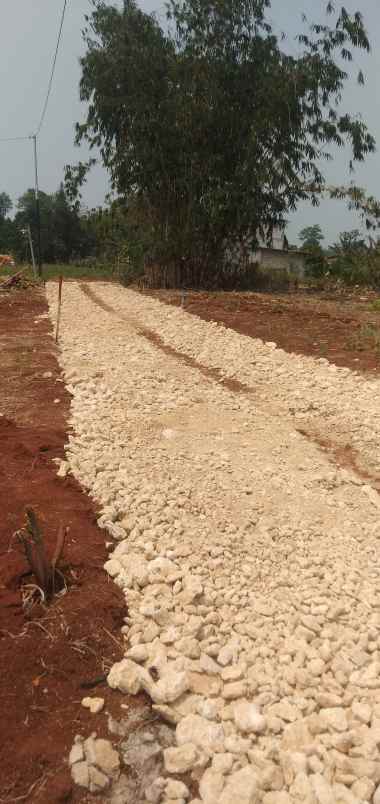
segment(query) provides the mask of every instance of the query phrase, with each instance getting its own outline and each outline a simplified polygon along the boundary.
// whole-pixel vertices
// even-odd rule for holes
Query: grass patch
[[[116,275],[112,270],[110,266],[102,265],[77,265],[73,264],[67,265],[56,265],[43,265],[43,278],[46,280],[58,278],[61,274],[64,278],[71,279],[116,279]]]
[[[112,279],[117,280],[117,275],[111,266],[103,264],[96,264],[91,262],[87,264],[44,264],[42,267],[42,278],[46,281],[56,279],[61,275],[67,279]],[[0,270],[0,279],[5,278],[21,270],[21,265],[14,268],[7,267]],[[22,266],[27,267],[26,276],[31,279],[35,278],[33,271],[32,266]]]
[[[364,351],[374,351],[380,355],[380,329],[374,324],[369,322],[364,324],[354,333],[349,338],[346,345],[348,350],[361,352]]]

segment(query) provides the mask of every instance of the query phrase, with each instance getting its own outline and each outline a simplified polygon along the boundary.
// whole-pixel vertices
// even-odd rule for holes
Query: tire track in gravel
[[[120,321],[124,321],[135,328],[139,335],[145,338],[164,353],[176,359],[189,367],[197,369],[205,377],[216,382],[234,393],[245,394],[252,398],[255,393],[255,389],[241,381],[223,376],[218,368],[211,368],[203,364],[186,354],[165,343],[159,335],[133,318],[122,315],[111,305],[104,301],[98,293],[86,283],[80,283],[80,289],[93,303]],[[305,427],[301,428],[294,428],[302,437],[316,445],[323,454],[327,455],[331,463],[337,467],[350,469],[362,480],[367,482],[380,495],[380,479],[377,475],[363,470],[360,466],[360,454],[349,445],[344,446],[329,439],[324,439],[309,430]],[[270,408],[266,407],[268,413]],[[270,412],[275,413],[274,409]]]
[[[186,365],[199,371],[207,378],[215,381],[222,386],[235,393],[244,393],[251,397],[254,393],[254,389],[241,381],[226,377],[217,369],[208,367],[185,354],[177,350],[164,342],[157,333],[143,326],[138,322],[132,318],[122,315],[113,307],[105,302],[94,290],[84,283],[80,283],[80,290],[95,304],[105,311],[117,318],[118,320],[128,322],[128,324],[134,327],[138,334],[142,336],[167,355],[172,356]]]

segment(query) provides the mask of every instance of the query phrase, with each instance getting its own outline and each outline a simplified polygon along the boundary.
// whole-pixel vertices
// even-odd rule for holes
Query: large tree
[[[299,238],[301,242],[304,249],[316,248],[320,248],[323,241],[324,237],[320,224],[313,224],[315,225],[308,226],[302,229],[299,234]]]
[[[227,244],[254,247],[258,231],[270,236],[274,226],[283,224],[287,213],[306,197],[317,203],[324,184],[321,162],[329,157],[333,146],[350,145],[350,161],[361,160],[374,149],[374,140],[361,120],[348,114],[342,105],[342,93],[349,76],[348,68],[354,48],[369,50],[369,43],[360,12],[351,14],[328,3],[325,24],[309,24],[299,35],[299,56],[289,55],[268,23],[269,0],[168,0],[168,24],[162,28],[154,17],[143,13],[132,0],[126,1],[124,12],[102,0],[95,0],[84,34],[87,50],[82,60],[81,99],[89,104],[86,121],[77,127],[77,143],[87,139],[91,147],[98,146],[116,192],[129,203],[143,211],[151,256],[163,262],[187,262],[200,267],[199,280],[216,275],[223,269]]]

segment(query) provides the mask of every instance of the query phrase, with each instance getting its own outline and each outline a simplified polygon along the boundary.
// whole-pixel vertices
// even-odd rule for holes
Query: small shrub
[[[380,329],[370,322],[364,324],[350,336],[346,344],[348,349],[359,352],[363,351],[372,350],[380,354]]]
[[[49,558],[46,551],[42,532],[39,525],[35,512],[30,506],[26,510],[26,524],[24,528],[17,532],[17,537],[24,550],[25,555],[31,571],[34,575],[36,579],[38,587],[42,590],[45,600],[49,601],[59,589],[63,587],[61,572],[56,568],[63,550],[66,532],[62,525],[58,532],[55,550],[52,559]]]
[[[144,249],[142,243],[135,241],[130,241],[123,245],[119,252],[118,259],[118,273],[119,281],[124,285],[128,285],[138,281],[144,274]]]

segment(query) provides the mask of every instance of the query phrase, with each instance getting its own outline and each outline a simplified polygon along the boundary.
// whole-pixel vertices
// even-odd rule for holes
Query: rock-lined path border
[[[156,712],[176,728],[176,746],[164,749],[166,776],[188,772],[197,781],[204,804],[320,802],[367,802],[380,800],[380,763],[378,753],[380,741],[380,627],[378,493],[354,471],[333,467],[319,448],[296,431],[302,421],[339,441],[352,440],[367,471],[378,471],[380,420],[377,404],[378,385],[320,361],[294,356],[115,286],[97,285],[94,298],[72,283],[66,289],[62,320],[62,362],[72,396],[72,433],[63,470],[70,470],[103,506],[100,523],[118,543],[105,567],[124,592],[130,613],[124,628],[127,656],[112,669],[107,682],[123,692],[148,691]],[[186,801],[190,791],[161,778],[146,791],[147,802]],[[221,385],[219,377],[237,381],[256,393],[244,393]],[[178,353],[219,374],[210,377]],[[54,316],[55,287],[47,286]]]

